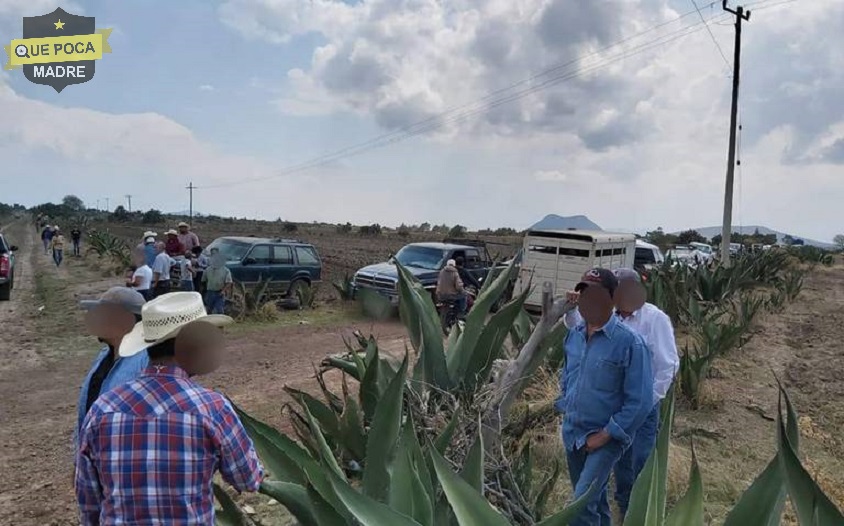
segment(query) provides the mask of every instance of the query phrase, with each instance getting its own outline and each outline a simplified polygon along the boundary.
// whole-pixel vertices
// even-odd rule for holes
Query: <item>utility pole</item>
[[[101,210],[100,205],[100,199],[97,199],[97,205],[96,207],[99,212]]]
[[[193,190],[198,189],[190,182],[188,187],[185,188],[189,190],[190,199],[189,212],[189,223],[192,229],[193,207]]]
[[[734,175],[736,160],[736,136],[738,105],[740,70],[741,36],[742,22],[749,21],[751,11],[744,11],[743,7],[739,6],[734,10],[727,8],[727,0],[723,0],[722,9],[736,16],[733,72],[731,118],[730,124],[728,162],[726,179],[721,248],[721,262],[723,266],[729,267],[731,262],[730,249],[730,242],[732,222]]]
[[[128,212],[132,213],[132,195],[128,194],[125,196],[128,202]]]
[[[106,204],[106,211],[111,212],[110,207],[110,198],[105,198]]]

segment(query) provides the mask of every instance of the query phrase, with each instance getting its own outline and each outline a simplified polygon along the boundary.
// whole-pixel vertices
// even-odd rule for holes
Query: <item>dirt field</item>
[[[844,426],[844,266],[821,268],[809,276],[803,294],[783,313],[762,319],[756,336],[746,348],[717,364],[703,409],[693,412],[681,407],[678,412],[672,470],[672,491],[676,496],[687,478],[690,437],[694,438],[703,471],[709,520],[715,524],[774,453],[774,424],[770,419],[776,412],[775,372],[789,388],[802,419],[801,451],[829,493],[844,505],[844,443],[836,432]],[[38,247],[34,228],[17,223],[7,233],[21,248],[16,286],[11,303],[0,303],[0,472],[0,525],[29,526],[77,524],[72,487],[72,433],[79,382],[100,345],[84,333],[76,301],[118,283],[118,278],[103,275],[92,263],[68,258],[68,266],[57,270]],[[231,359],[221,371],[202,380],[203,384],[219,389],[256,416],[282,426],[283,384],[314,390],[311,367],[325,355],[343,350],[342,336],[355,328],[376,334],[385,347],[401,347],[405,333],[397,321],[373,324],[360,320],[336,302],[305,315],[285,312],[279,325],[234,327],[230,337]],[[334,273],[355,261],[373,258],[372,242],[350,238],[345,249],[338,249]],[[270,505],[265,497],[252,497],[247,500],[262,512],[281,507]],[[332,265],[332,252],[315,234],[310,240],[316,243],[328,265]],[[280,510],[265,525],[287,523]],[[392,240],[384,240],[377,250],[390,253]]]

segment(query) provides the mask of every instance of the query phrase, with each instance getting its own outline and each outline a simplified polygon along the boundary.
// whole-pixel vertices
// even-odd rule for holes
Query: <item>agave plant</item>
[[[332,285],[338,293],[340,297],[344,301],[349,301],[353,300],[354,295],[353,284],[353,278],[348,274],[346,274],[341,282],[332,282]]]

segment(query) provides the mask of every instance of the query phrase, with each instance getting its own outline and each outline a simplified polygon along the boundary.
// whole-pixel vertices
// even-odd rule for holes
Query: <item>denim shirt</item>
[[[129,357],[118,357],[112,368],[106,376],[101,387],[100,394],[104,393],[116,387],[134,380],[148,365],[149,361],[146,350]],[[74,434],[74,444],[86,415],[86,405],[89,387],[92,377],[102,362],[111,351],[107,345],[96,357],[92,366],[88,372],[81,387],[78,403],[78,419]]]
[[[564,413],[563,438],[568,450],[575,450],[584,447],[588,435],[605,430],[625,447],[629,446],[636,431],[644,421],[653,408],[653,378],[650,352],[641,336],[612,316],[605,326],[594,333],[588,343],[586,323],[582,323],[568,333],[564,345],[566,363],[560,374],[562,393],[556,404],[557,410]]]

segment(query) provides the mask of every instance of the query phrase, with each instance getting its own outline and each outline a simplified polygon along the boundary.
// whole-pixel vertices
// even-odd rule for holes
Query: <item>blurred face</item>
[[[222,329],[203,322],[195,322],[185,327],[176,339],[175,347],[176,359],[179,366],[192,376],[210,374],[221,366],[225,350],[225,339]]]
[[[187,226],[181,226],[183,227],[179,227],[179,232],[183,234],[186,234],[188,231],[189,230]]]
[[[143,252],[135,251],[132,256],[132,260],[134,265],[137,266],[143,266],[146,262],[146,258]]]
[[[581,315],[588,324],[594,326],[602,326],[610,319],[614,305],[613,300],[608,290],[598,284],[590,284],[581,291],[578,304]]]
[[[85,314],[85,324],[88,331],[93,336],[111,343],[118,343],[127,334],[132,330],[135,324],[135,316],[121,307],[114,305],[104,304],[96,307]]]
[[[615,293],[616,308],[623,313],[632,313],[639,310],[644,304],[646,300],[646,292],[644,287],[641,283],[631,280],[625,280],[620,283]]]

